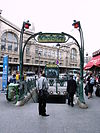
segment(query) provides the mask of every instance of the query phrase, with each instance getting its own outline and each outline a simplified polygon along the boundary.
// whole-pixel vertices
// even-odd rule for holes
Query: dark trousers
[[[90,92],[92,96],[93,90],[93,84],[90,84],[89,87],[89,94]]]
[[[73,93],[69,93],[68,96],[68,102],[69,106],[71,103],[71,106],[75,105],[73,104],[73,100],[74,94]]]
[[[40,94],[43,92],[39,91],[39,115],[45,115],[46,113],[46,99],[43,94]]]

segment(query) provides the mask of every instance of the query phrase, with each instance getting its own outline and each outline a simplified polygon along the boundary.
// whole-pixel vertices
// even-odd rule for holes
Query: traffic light
[[[80,28],[80,21],[78,21],[74,20],[74,23],[71,25],[75,27],[73,28]]]
[[[28,28],[32,25],[29,23],[29,21],[25,22],[24,23],[24,28],[26,29],[30,29]]]

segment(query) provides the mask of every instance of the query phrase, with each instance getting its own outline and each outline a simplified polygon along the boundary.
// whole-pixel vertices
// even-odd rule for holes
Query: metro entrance
[[[26,27],[25,26],[25,21],[23,24],[20,36],[20,82],[22,82],[23,70],[23,55],[25,47],[30,39],[34,38],[34,40],[40,43],[64,43],[68,42],[69,39],[73,39],[74,43],[75,42],[79,49],[80,53],[80,71],[81,79],[80,77],[81,85],[79,98],[80,104],[80,106],[81,104],[83,108],[87,108],[87,106],[84,106],[85,104],[83,92],[83,63],[81,62],[84,62],[84,56],[83,37],[82,30],[79,20],[76,24],[76,20],[73,24],[73,25],[77,24],[78,25],[77,27],[79,28],[81,41],[81,48],[77,40],[72,36],[68,34],[63,32],[61,33],[41,33],[43,32],[35,33],[35,34],[30,36],[25,43],[25,44],[26,45],[22,46],[23,39],[23,35]]]

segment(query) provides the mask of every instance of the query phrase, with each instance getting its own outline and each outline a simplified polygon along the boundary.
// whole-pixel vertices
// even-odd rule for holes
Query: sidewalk
[[[88,99],[85,97],[86,100],[85,100],[88,106],[88,109],[82,109],[77,106],[79,105],[76,105],[73,107],[67,105],[67,103],[65,104],[47,104],[47,113],[51,115],[48,117],[43,117],[38,115],[38,105],[37,103],[33,103],[32,100],[28,102],[28,103],[21,107],[15,107],[15,105],[6,101],[5,96],[4,94],[0,94],[0,133],[44,133],[100,133],[100,98],[95,96],[92,97],[94,98]]]

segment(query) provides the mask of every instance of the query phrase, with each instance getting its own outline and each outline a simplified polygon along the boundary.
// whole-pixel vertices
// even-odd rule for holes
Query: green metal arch
[[[37,32],[39,33],[35,33],[35,34],[30,36],[26,41],[23,48],[23,53],[24,55],[24,50],[29,40],[36,37],[38,35],[42,33],[43,32]]]
[[[39,33],[35,33],[35,34],[30,36],[26,41],[23,48],[23,56],[24,54],[24,50],[29,40],[33,38],[35,39],[36,36],[42,33],[43,32],[37,32]],[[80,46],[78,42],[72,35],[62,32],[61,34],[65,35],[69,37],[68,39],[68,41],[70,37],[71,38],[75,41],[77,46],[78,46],[80,52]]]
[[[23,47],[22,54],[22,72],[23,70],[23,61],[24,51],[27,44],[30,39],[34,38],[34,40],[36,36],[40,34],[42,34],[42,32],[37,32],[39,33],[36,33],[30,36],[26,41]],[[66,42],[71,38],[75,41],[77,46],[78,46],[80,52],[81,52],[79,43],[78,42],[74,37],[69,34],[62,32],[60,33],[69,37],[68,38]]]
[[[80,52],[80,46],[78,42],[72,35],[62,32],[62,34],[68,36],[68,37],[73,39],[76,43],[77,47],[78,46]]]

